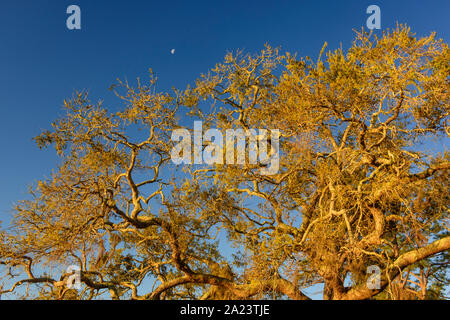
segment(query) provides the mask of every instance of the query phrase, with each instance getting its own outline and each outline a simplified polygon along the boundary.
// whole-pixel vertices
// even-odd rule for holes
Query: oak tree
[[[309,299],[304,289],[322,284],[324,299],[357,299],[442,298],[448,285],[449,213],[449,153],[441,146],[448,137],[450,54],[448,45],[433,34],[419,39],[404,25],[378,36],[363,31],[358,32],[350,49],[327,51],[325,45],[317,59],[301,58],[268,46],[257,55],[228,54],[223,61],[188,88],[168,93],[155,91],[156,79],[152,74],[148,84],[119,82],[113,89],[124,103],[121,111],[111,112],[100,103],[92,103],[86,93],[78,93],[64,104],[66,115],[53,123],[52,128],[34,139],[40,147],[54,146],[62,161],[51,176],[30,189],[30,197],[17,204],[11,226],[0,232],[0,262],[5,272],[2,294],[27,294],[50,299],[92,299],[109,297],[113,299],[227,299],[272,298]],[[181,128],[189,129],[194,120],[202,120],[205,127],[223,130],[261,128],[280,131],[280,165],[277,174],[263,175],[259,170],[263,164],[174,165],[171,161],[172,131]],[[82,288],[77,291],[67,286],[68,265],[79,265]],[[381,270],[378,289],[367,286],[368,266],[377,266]],[[19,289],[29,286],[33,289],[25,293]],[[430,148],[431,140],[439,146]]]

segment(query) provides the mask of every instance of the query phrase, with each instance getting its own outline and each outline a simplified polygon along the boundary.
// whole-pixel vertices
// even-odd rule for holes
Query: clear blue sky
[[[0,134],[1,138],[0,175],[0,220],[8,223],[13,203],[26,196],[27,185],[49,174],[56,163],[54,151],[40,151],[31,139],[49,126],[61,113],[63,99],[71,96],[75,90],[89,89],[92,98],[104,100],[114,106],[118,102],[108,88],[117,78],[133,80],[146,75],[148,68],[152,68],[159,78],[158,89],[167,90],[173,86],[183,88],[222,59],[227,51],[241,49],[250,52],[259,51],[266,42],[285,50],[315,57],[326,40],[332,49],[342,44],[343,48],[348,48],[354,35],[353,29],[359,29],[366,24],[366,8],[373,3],[381,7],[382,30],[394,26],[397,22],[406,23],[420,36],[435,31],[448,43],[450,28],[450,0],[412,1],[244,1],[210,1],[76,0],[1,0],[0,5]],[[82,29],[73,31],[66,29],[66,8],[72,4],[80,5]],[[169,52],[175,48],[175,55]]]

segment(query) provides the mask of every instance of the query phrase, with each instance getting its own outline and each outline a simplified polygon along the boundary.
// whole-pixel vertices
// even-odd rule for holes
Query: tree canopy
[[[449,211],[449,153],[442,147],[430,148],[430,140],[442,145],[448,137],[450,54],[448,45],[433,34],[419,39],[404,25],[378,36],[363,31],[357,32],[351,48],[328,51],[325,44],[317,59],[304,58],[267,46],[258,55],[232,53],[187,89],[158,93],[154,74],[146,83],[139,80],[136,85],[119,81],[112,89],[123,103],[121,111],[111,112],[101,103],[92,103],[85,91],[64,102],[66,114],[35,139],[39,147],[54,146],[61,160],[52,175],[30,188],[30,196],[17,204],[11,226],[0,231],[0,263],[4,272],[1,294],[53,299],[230,299],[273,298],[310,299],[304,289],[323,284],[323,299],[355,299],[444,298],[448,287]],[[259,171],[262,164],[172,164],[171,152],[176,143],[171,138],[173,130],[183,128],[191,131],[193,120],[202,120],[204,127],[221,130],[261,128],[280,131],[279,171],[266,176]],[[67,268],[70,264],[80,267],[81,289],[77,291],[67,286]],[[369,265],[380,268],[379,286],[375,289],[367,285]],[[20,288],[34,288],[25,294]]]

